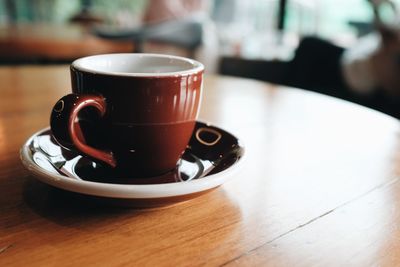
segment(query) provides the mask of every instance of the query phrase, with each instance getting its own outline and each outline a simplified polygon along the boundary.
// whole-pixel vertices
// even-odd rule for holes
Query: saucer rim
[[[241,139],[224,129],[203,121],[196,120],[196,122],[206,124],[204,125],[215,127],[224,131],[235,137],[243,151],[240,158],[228,168],[217,173],[211,174],[199,179],[178,183],[148,184],[123,184],[105,183],[81,180],[74,180],[63,175],[51,172],[41,167],[34,162],[30,151],[29,146],[34,137],[50,130],[50,127],[43,128],[30,136],[20,149],[20,157],[23,164],[37,179],[52,186],[69,191],[95,196],[112,198],[133,199],[159,198],[183,196],[200,192],[217,187],[224,183],[235,172],[243,165],[244,160],[246,153],[246,149]]]

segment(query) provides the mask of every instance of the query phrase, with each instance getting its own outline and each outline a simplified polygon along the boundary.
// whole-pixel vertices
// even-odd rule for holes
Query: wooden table
[[[14,25],[6,25],[0,26],[0,64],[2,61],[21,62],[54,62],[71,61],[77,58],[90,55],[106,53],[127,52],[132,52],[134,48],[133,42],[121,41],[112,41],[99,38],[91,34],[89,29],[78,25],[68,24],[57,25],[37,24],[18,24]]]
[[[262,266],[398,266],[400,262],[400,183],[399,179],[400,165],[400,125],[397,120],[374,111],[339,100],[313,93],[250,80],[218,76],[206,76],[201,119],[209,121],[241,137],[247,149],[246,161],[232,179],[216,190],[193,200],[165,209],[145,210],[93,207],[74,201],[61,191],[38,182],[21,165],[18,154],[19,148],[32,133],[48,125],[50,108],[57,99],[70,89],[68,66],[46,67],[0,67],[0,266]]]

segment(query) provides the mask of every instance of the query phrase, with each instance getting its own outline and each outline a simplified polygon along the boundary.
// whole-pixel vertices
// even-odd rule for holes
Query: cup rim
[[[71,68],[81,71],[95,74],[99,74],[116,76],[139,77],[167,77],[184,76],[204,71],[204,65],[198,61],[188,58],[179,56],[162,54],[148,53],[111,53],[107,54],[102,54],[83,57],[75,60],[71,63]],[[107,57],[108,56],[129,56],[146,57],[165,58],[178,60],[183,61],[192,65],[194,67],[185,70],[168,72],[154,73],[146,73],[124,72],[112,71],[96,70],[96,69],[83,66],[83,62],[91,59],[103,57]]]

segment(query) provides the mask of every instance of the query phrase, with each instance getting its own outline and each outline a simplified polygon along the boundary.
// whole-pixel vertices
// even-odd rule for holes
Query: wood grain
[[[68,66],[49,67],[0,67],[0,266],[251,266],[398,266],[400,261],[397,251],[400,247],[399,216],[400,205],[399,162],[399,124],[397,120],[377,112],[336,99],[300,90],[244,79],[207,75],[200,118],[228,130],[241,138],[246,146],[246,160],[241,170],[220,188],[198,198],[167,209],[149,210],[138,210],[99,206],[87,201],[83,197],[52,188],[37,181],[21,166],[18,154],[19,148],[32,133],[48,125],[49,112],[54,102],[70,90]]]

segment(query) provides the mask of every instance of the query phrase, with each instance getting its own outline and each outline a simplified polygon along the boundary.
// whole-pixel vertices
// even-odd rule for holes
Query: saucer
[[[113,204],[138,207],[157,207],[170,205],[194,198],[212,190],[219,186],[229,179],[243,160],[244,148],[240,140],[230,133],[215,126],[197,121],[190,141],[175,170],[157,177],[139,178],[120,177],[110,169],[99,165],[87,158],[62,148],[52,137],[50,128],[46,128],[32,135],[22,147],[20,152],[22,163],[38,180],[60,189],[71,192],[81,194],[87,197]]]

